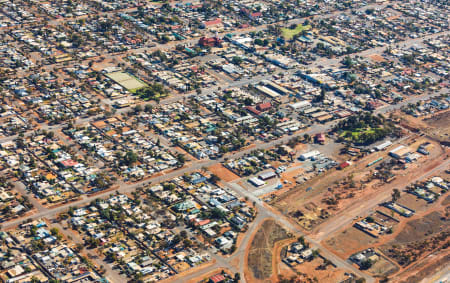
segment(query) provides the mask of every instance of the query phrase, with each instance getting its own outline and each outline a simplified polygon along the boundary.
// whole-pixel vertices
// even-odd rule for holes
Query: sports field
[[[299,24],[295,29],[285,28],[283,28],[281,29],[283,37],[287,40],[293,39],[292,38],[293,36],[300,33],[304,30],[308,30],[312,28],[311,27],[310,25],[303,26],[302,24]]]
[[[143,82],[135,77],[127,73],[120,71],[116,72],[110,73],[106,75],[108,77],[129,91],[133,92],[134,91],[141,88],[148,86],[148,85]]]

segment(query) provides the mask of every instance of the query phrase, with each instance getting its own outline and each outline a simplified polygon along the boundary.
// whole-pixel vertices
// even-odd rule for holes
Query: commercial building
[[[304,161],[308,159],[314,158],[316,156],[320,154],[321,153],[317,150],[313,150],[313,151],[308,152],[300,155],[300,160]]]
[[[267,172],[263,173],[258,176],[259,178],[260,179],[264,181],[275,177],[278,175],[272,171]]]
[[[411,150],[411,149],[402,145],[399,146],[389,152],[389,155],[397,159],[403,158],[405,156],[412,151]]]
[[[375,150],[380,151],[385,149],[391,145],[392,145],[392,142],[388,140],[389,141],[386,141],[374,147]]]

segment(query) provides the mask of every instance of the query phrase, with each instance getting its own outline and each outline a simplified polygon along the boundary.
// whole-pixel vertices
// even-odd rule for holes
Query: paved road
[[[273,218],[290,230],[300,235],[304,235],[302,231],[288,219],[277,212],[272,211],[258,198],[237,184],[229,183],[228,186],[242,196],[247,196],[250,200],[255,202],[258,210],[258,215],[245,235],[235,254],[230,257],[223,257],[212,255],[216,263],[204,269],[186,276],[179,283],[219,267],[226,267],[233,271],[236,269],[230,264],[234,260],[239,260],[239,271],[243,276],[244,272],[245,249],[248,247],[252,232],[266,219]],[[336,122],[331,122],[327,124],[317,124],[302,132],[265,143],[259,143],[254,147],[236,153],[232,153],[219,160],[202,160],[193,162],[190,166],[139,182],[132,184],[121,184],[118,191],[122,193],[133,191],[138,187],[150,182],[157,183],[194,171],[199,170],[203,167],[208,167],[224,160],[225,157],[238,158],[256,149],[267,149],[277,144],[285,143],[291,138],[307,133],[311,135],[325,131]],[[104,192],[94,196],[84,196],[81,200],[52,209],[48,209],[30,199],[37,209],[38,213],[24,218],[15,220],[2,224],[3,228],[7,229],[19,224],[24,220],[45,217],[49,218],[67,210],[69,206],[80,206],[88,204],[92,200],[98,198],[106,198],[113,192]],[[374,282],[373,278],[363,273],[347,262],[321,246],[320,241],[304,236],[314,247],[321,250],[322,255],[329,259],[339,267],[345,268],[366,279],[366,282]],[[360,207],[349,214],[326,226],[324,234],[332,233],[342,225],[346,225],[354,216],[372,209],[371,205],[377,205],[381,201],[385,200],[386,195],[379,195],[376,202],[371,199],[371,203],[364,207]],[[166,44],[157,44],[153,47],[146,47],[130,50],[120,54],[107,54],[103,56],[109,59],[133,53],[148,52],[172,48],[178,44],[192,44],[198,42],[198,37],[183,41],[179,41]],[[425,99],[438,94],[428,94],[422,97],[415,97],[395,105],[390,105],[376,110],[376,113],[386,113],[398,109],[409,102],[413,103],[421,99]],[[224,88],[239,87],[250,84],[255,84],[265,79],[269,79],[272,75],[264,75],[229,83],[227,86],[220,86]],[[408,47],[424,40],[433,38],[443,35],[448,35],[450,31],[415,39],[411,39],[395,44],[401,46]],[[311,66],[327,66],[340,63],[341,57],[331,59],[322,58],[312,63]],[[164,104],[171,103],[182,99],[186,96],[193,95],[193,92],[167,98],[160,103]],[[364,56],[382,52],[386,47],[376,47],[354,55]],[[267,29],[266,25],[235,31],[236,35]],[[105,264],[108,276],[114,282],[121,282],[120,276],[116,277],[113,270],[108,270],[109,266]],[[102,116],[99,115],[87,118],[78,119],[74,122],[79,125],[92,121]],[[64,125],[50,126],[42,123],[39,127],[44,130],[60,130]],[[18,138],[13,136],[0,139],[0,143]],[[218,90],[218,86],[203,91],[203,93],[210,93]],[[118,113],[124,113],[132,109],[130,107],[117,110]],[[289,23],[301,23],[305,19],[293,19]],[[292,69],[283,72],[290,74],[295,73],[297,69]],[[19,192],[25,192],[25,187],[18,185]],[[443,168],[449,164],[448,160],[438,168]],[[58,65],[46,65],[45,68],[50,69]],[[336,12],[323,16],[328,17],[340,12]],[[96,59],[91,57],[87,62]],[[32,134],[31,130],[26,135]],[[51,24],[58,24],[58,21]]]
[[[209,94],[218,91],[219,87],[223,89],[245,86],[251,84],[256,84],[260,82],[271,78],[273,74],[269,74],[265,75],[261,75],[250,78],[232,82],[226,85],[216,86],[203,90],[202,94]],[[436,93],[430,93],[423,96],[415,96],[396,104],[377,109],[374,113],[386,113],[398,109],[402,106],[439,95]],[[432,39],[444,35],[450,35],[450,31],[443,32],[426,36],[422,38],[410,39],[396,43],[396,45],[407,47],[411,46],[426,39]],[[329,66],[338,64],[344,56],[333,58],[321,58],[310,64],[309,66]],[[169,97],[159,102],[163,105],[183,100],[187,96],[195,95],[195,91],[192,91]],[[376,47],[354,54],[350,57],[382,53],[385,49],[385,47]],[[98,115],[74,120],[76,125],[81,125],[102,117],[104,115]],[[47,130],[60,129],[65,126],[61,124],[57,125],[48,125],[44,123],[39,125],[41,130]],[[132,110],[133,107],[124,107],[116,111],[116,114],[122,114]],[[18,135],[6,137],[0,139],[0,143],[16,139]],[[286,75],[295,73],[299,69],[292,69],[283,71]],[[449,90],[447,89],[439,91],[440,93],[444,93]],[[34,131],[30,131],[24,134],[29,135]],[[108,54],[113,57],[118,55],[116,54]],[[150,104],[157,104],[153,100]],[[242,34],[247,32],[241,31]]]
[[[285,136],[279,139],[270,141],[266,143],[261,143],[257,144],[253,147],[238,152],[225,155],[223,158],[216,160],[201,160],[193,162],[180,169],[168,172],[162,175],[144,180],[131,184],[122,184],[117,191],[121,193],[130,192],[141,186],[151,183],[159,183],[190,172],[200,170],[204,167],[209,167],[213,165],[224,161],[225,158],[238,158],[257,149],[267,149],[279,144],[285,143],[290,139],[296,136],[300,136],[306,133],[311,135],[315,133],[321,132],[327,129],[327,125],[318,124],[313,126],[308,130],[292,135]],[[26,219],[37,219],[37,218],[53,216],[65,211],[71,206],[82,206],[97,198],[107,198],[112,192],[108,191],[92,196],[84,195],[82,199],[71,203],[62,205],[56,208],[44,210],[30,216],[8,222],[1,224],[5,228],[12,227],[19,224]]]
[[[363,202],[359,202],[352,207],[347,208],[344,214],[328,221],[327,220],[327,224],[320,228],[317,233],[317,237],[313,237],[319,242],[323,240],[344,227],[345,227],[351,223],[356,216],[361,217],[365,215],[370,211],[372,211],[382,203],[390,200],[392,191],[386,190],[379,193],[370,199]],[[408,182],[403,188],[412,183],[426,179],[431,177],[435,174],[443,171],[449,168],[450,164],[450,159],[448,159],[431,170],[418,175],[410,180]]]
[[[92,260],[98,267],[102,266],[104,267],[106,272],[103,276],[107,278],[112,282],[124,282],[127,278],[122,276],[118,273],[118,271],[111,268],[110,264],[107,264],[100,259],[95,255],[94,256],[94,257],[89,259]],[[69,230],[65,229],[64,228],[61,224],[57,223],[52,223],[51,225],[50,223],[50,228],[54,227],[58,229],[60,233],[62,233],[66,237],[70,237],[72,241],[76,244],[79,244],[84,245],[84,241],[77,233],[73,233]],[[89,254],[89,251],[84,248],[83,249],[86,254]]]
[[[185,173],[201,170],[202,167],[208,167],[223,161],[225,157],[232,158],[238,158],[256,149],[267,149],[279,144],[285,143],[290,139],[297,136],[301,136],[306,133],[312,135],[316,133],[323,132],[330,128],[336,122],[332,122],[325,124],[316,124],[304,131],[299,132],[293,135],[288,135],[276,140],[270,141],[266,143],[260,143],[253,147],[236,153],[229,154],[218,160],[202,160],[194,162],[189,167],[185,167],[165,174],[160,176],[132,184],[122,184],[118,190],[120,193],[130,192],[141,186],[150,183],[148,182],[157,183],[162,182],[184,174]],[[94,196],[85,196],[80,200],[51,209],[45,209],[39,210],[36,214],[4,223],[1,225],[5,229],[13,227],[21,223],[27,219],[35,219],[45,217],[50,218],[60,213],[64,212],[71,206],[82,206],[87,204],[97,198],[107,198],[113,192],[104,192]],[[259,223],[265,219],[270,217],[275,219],[291,230],[299,234],[303,234],[301,230],[284,217],[274,213],[264,207],[262,201],[247,191],[234,184],[230,184],[230,188],[235,190],[242,196],[247,196],[251,200],[256,202],[259,213],[256,223]],[[365,278],[367,282],[373,282],[373,278],[363,273],[335,255],[322,247],[319,242],[309,237],[304,237],[308,240],[317,248],[321,250],[323,255],[334,262],[337,266],[346,268],[358,275]],[[238,249],[236,253],[240,255],[240,262],[243,263],[243,255],[245,252],[245,248],[249,243],[243,244]],[[400,108],[401,104],[391,106],[387,106],[392,110]],[[212,270],[217,267],[224,266],[218,263],[208,268]],[[252,233],[249,230],[247,237]],[[202,270],[201,272],[206,272],[206,270]],[[382,111],[383,107],[378,110]]]
[[[346,261],[340,258],[320,245],[320,243],[306,235],[297,225],[293,224],[290,220],[280,213],[267,208],[265,203],[260,199],[248,191],[243,188],[239,185],[235,183],[228,183],[227,185],[231,188],[236,191],[240,194],[246,196],[250,201],[254,201],[258,210],[263,217],[268,218],[272,218],[283,225],[292,232],[296,233],[298,235],[302,235],[307,241],[311,243],[311,248],[315,249],[319,249],[322,255],[330,260],[339,268],[344,268],[354,273],[360,277],[363,277],[369,283],[374,282],[374,279],[370,276],[362,272]]]
[[[432,276],[430,276],[427,278],[423,279],[420,283],[425,283],[429,282],[436,283],[449,283],[450,281],[450,263],[447,263],[447,266],[441,271],[437,273]]]
[[[32,205],[39,211],[46,211],[47,209],[27,190],[25,185],[22,182],[18,181],[16,182],[14,182],[14,189],[18,191],[22,196],[27,196]]]

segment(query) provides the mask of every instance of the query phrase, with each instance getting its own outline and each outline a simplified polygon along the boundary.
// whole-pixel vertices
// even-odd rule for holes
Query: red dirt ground
[[[226,182],[231,182],[240,179],[240,177],[229,170],[219,163],[220,164],[216,164],[208,168],[209,171],[218,176],[218,177]]]

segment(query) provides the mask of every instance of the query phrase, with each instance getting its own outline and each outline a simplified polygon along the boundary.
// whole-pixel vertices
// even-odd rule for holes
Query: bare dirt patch
[[[273,250],[276,242],[290,238],[290,234],[273,220],[265,220],[256,233],[252,241],[248,255],[248,266],[252,274],[252,276],[258,280],[266,280],[270,278],[272,274],[272,262]]]
[[[382,56],[379,54],[372,54],[374,55],[370,55],[369,57],[372,61],[377,62],[386,62],[386,59]]]
[[[404,229],[391,241],[381,247],[383,253],[393,259],[402,266],[406,266],[417,261],[422,257],[427,254],[442,248],[444,249],[448,248],[448,238],[450,235],[449,220],[440,213],[435,211],[419,219],[410,221],[406,224]]]
[[[432,116],[423,120],[429,125],[436,128],[444,128],[449,129],[450,127],[450,111],[445,111]]]
[[[323,222],[329,217],[328,211],[322,207],[317,205],[313,202],[310,202],[305,205],[303,210],[297,210],[291,213],[290,212],[290,216],[297,220],[297,221],[304,229],[309,230]]]
[[[450,204],[450,195],[449,195],[443,200],[442,205],[445,206],[446,206]]]
[[[301,278],[301,282],[324,282],[328,283],[337,282],[341,282],[349,277],[345,274],[349,271],[335,267],[330,264],[323,268],[324,264],[324,259],[320,257],[317,257],[310,261],[306,261],[293,267],[297,274],[297,278]]]
[[[420,219],[408,222],[405,227],[398,235],[395,239],[396,244],[403,244],[411,242],[418,241],[422,240],[429,236],[440,232],[444,230],[449,230],[448,223],[449,225],[449,221],[442,218],[444,216],[438,212],[433,212]]]
[[[338,234],[338,235],[326,241],[326,243],[334,252],[342,257],[347,258],[352,254],[363,249],[365,246],[371,245],[375,243],[377,239],[376,239],[357,229],[352,226]]]
[[[415,129],[420,130],[428,134],[432,138],[445,144],[450,144],[449,140],[450,138],[450,110],[446,110],[426,117],[421,117],[417,118],[410,116],[402,116],[402,119],[407,122],[408,126],[409,126]]]
[[[391,262],[387,259],[382,256],[380,256],[378,260],[374,263],[368,271],[372,274],[376,276],[387,276],[391,274],[396,273],[399,269],[395,264]]]
[[[217,176],[226,182],[231,182],[240,179],[240,177],[229,170],[219,163],[219,164],[212,165],[212,166],[207,169]]]
[[[429,208],[430,204],[426,201],[417,197],[417,196],[408,193],[404,193],[401,197],[401,198],[396,202],[400,204],[416,211],[423,211]]]
[[[423,268],[418,268],[414,266],[412,271],[408,270],[408,272],[412,272],[417,271],[414,275],[411,275],[404,280],[399,283],[420,282],[430,282],[434,279],[430,278],[424,278],[440,270],[446,266],[447,266],[450,261],[450,254],[446,254],[441,258],[427,265]]]

